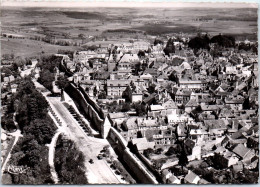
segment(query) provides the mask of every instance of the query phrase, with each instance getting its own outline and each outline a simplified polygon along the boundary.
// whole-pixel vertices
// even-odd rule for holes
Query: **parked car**
[[[89,163],[93,164],[94,162],[92,158],[91,160],[90,158]]]

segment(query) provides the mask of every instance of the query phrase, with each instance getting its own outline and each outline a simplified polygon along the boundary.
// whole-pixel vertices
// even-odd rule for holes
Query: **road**
[[[19,139],[22,135],[18,125],[15,119],[16,113],[14,113],[13,117],[13,121],[15,125],[17,128],[17,130],[16,131],[12,133],[7,133],[10,135],[15,137],[15,139],[11,148],[2,166],[1,171],[2,173],[2,175],[5,170],[5,168],[8,162],[11,157],[11,153],[14,146],[15,146]]]
[[[55,184],[59,183],[58,182],[58,176],[55,170],[54,162],[55,150],[57,140],[59,136],[59,135],[63,132],[58,130],[52,139],[51,144],[50,142],[49,147],[48,162],[50,167],[50,171]]]
[[[106,139],[101,139],[87,136],[83,130],[65,106],[61,102],[59,97],[48,97],[48,99],[55,112],[61,120],[64,125],[68,126],[63,128],[69,128],[64,130],[66,131],[72,140],[74,141],[85,156],[86,162],[85,160],[85,165],[87,169],[87,176],[89,183],[94,184],[119,184],[124,182],[117,176],[116,176],[104,160],[97,160],[97,156],[105,145],[109,145]],[[93,159],[94,163],[90,164],[88,160]]]
[[[5,158],[5,162],[3,163],[1,171],[2,173],[2,175],[5,170],[7,164],[11,156],[11,153],[14,146],[15,146],[19,139],[22,135],[20,130],[19,129],[17,130],[16,131],[12,133],[9,133],[7,134],[11,135],[15,137],[15,139],[11,148],[6,159]]]

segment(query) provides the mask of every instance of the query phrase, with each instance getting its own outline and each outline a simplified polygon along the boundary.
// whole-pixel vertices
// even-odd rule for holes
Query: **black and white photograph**
[[[1,185],[58,185],[123,184],[127,185],[140,184],[198,184],[202,185],[217,184],[259,184],[259,170],[258,81],[258,3],[228,2],[165,2],[75,1],[5,1],[1,2],[0,18],[1,26],[1,67]]]

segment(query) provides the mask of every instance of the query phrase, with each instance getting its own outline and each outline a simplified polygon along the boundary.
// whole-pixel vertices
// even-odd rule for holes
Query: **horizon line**
[[[92,2],[86,1],[71,1],[73,2],[64,1],[60,2],[56,1],[41,2],[37,1],[29,2],[20,2],[18,1],[14,2],[6,1],[2,1],[1,6],[4,7],[23,7],[28,8],[32,7],[53,8],[258,8],[258,3],[246,2],[190,2],[168,2],[170,1],[162,2],[149,2],[145,1],[141,2],[136,2],[138,1],[132,2],[112,1],[104,0],[103,2],[99,1]]]

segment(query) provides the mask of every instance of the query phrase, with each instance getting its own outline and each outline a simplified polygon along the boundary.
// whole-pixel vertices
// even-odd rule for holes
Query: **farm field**
[[[63,46],[53,45],[40,41],[31,40],[27,39],[1,39],[1,53],[4,54],[10,54],[12,53],[16,55],[14,56],[28,57],[32,57],[44,54],[50,54],[57,53],[59,49],[66,50],[76,50],[77,48],[78,47],[70,46]]]
[[[89,45],[96,44],[96,41],[113,41],[111,40],[129,41],[129,39],[147,38],[153,38],[159,35],[162,36],[182,33],[191,37],[195,35],[199,32],[206,32],[210,35],[215,35],[220,33],[232,35],[240,39],[257,40],[257,9],[217,9],[211,8],[207,9],[195,8],[80,8],[76,9],[72,8],[28,8],[6,7],[1,11],[2,23],[2,33],[9,33],[24,36],[28,39],[11,39],[3,38],[1,41],[2,54],[7,53],[15,53],[15,55],[24,56],[39,55],[44,51],[45,54],[56,52],[60,49],[65,49],[74,50],[79,47],[53,45],[39,41],[29,40],[30,37],[48,37],[63,41],[65,40]],[[88,41],[81,41],[80,34],[84,35]],[[117,32],[121,29],[127,32]]]

